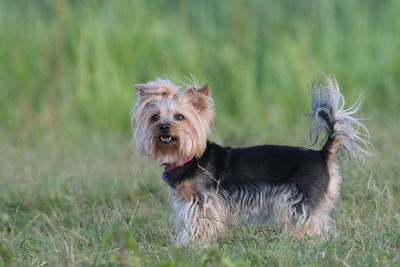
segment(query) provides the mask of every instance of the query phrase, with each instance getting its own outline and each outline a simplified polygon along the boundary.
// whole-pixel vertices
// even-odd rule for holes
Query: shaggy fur
[[[214,112],[213,103],[209,95],[207,85],[198,89],[193,85],[182,91],[169,81],[159,80],[136,86],[140,93],[132,115],[132,121],[138,151],[153,158],[166,166],[162,177],[170,186],[172,193],[173,220],[176,233],[176,244],[186,245],[190,242],[206,243],[216,237],[225,234],[228,224],[273,223],[279,231],[302,235],[326,235],[333,226],[329,215],[338,197],[342,178],[338,169],[338,156],[341,151],[352,157],[361,159],[368,154],[368,131],[353,115],[360,106],[360,101],[348,109],[344,109],[344,99],[334,78],[326,77],[326,86],[322,89],[316,88],[312,94],[312,116],[313,124],[310,133],[314,145],[317,141],[322,128],[326,132],[321,151],[307,148],[273,145],[265,145],[241,148],[222,147],[207,140],[213,120]]]

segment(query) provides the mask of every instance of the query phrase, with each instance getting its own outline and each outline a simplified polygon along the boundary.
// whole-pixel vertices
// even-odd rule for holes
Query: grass
[[[51,132],[39,141],[31,137],[22,138],[1,133],[1,152],[0,237],[2,247],[1,256],[12,255],[12,263],[17,266],[37,265],[64,266],[117,265],[127,261],[129,266],[194,266],[245,266],[266,265],[279,266],[298,265],[395,266],[400,259],[398,252],[400,245],[399,197],[400,193],[397,164],[399,157],[390,152],[391,146],[386,144],[378,144],[376,158],[369,160],[367,165],[361,169],[355,162],[346,165],[341,197],[333,214],[339,236],[321,240],[309,238],[299,239],[276,235],[269,226],[232,227],[228,236],[209,248],[205,249],[194,246],[176,249],[171,246],[169,241],[172,235],[169,222],[168,190],[160,177],[161,168],[151,161],[139,158],[134,154],[128,137],[121,135],[106,135],[86,131],[78,138],[72,138],[62,133]],[[380,125],[369,125],[373,130],[382,129]],[[390,131],[399,130],[398,126],[394,126]],[[400,144],[398,138],[393,146]],[[381,131],[377,137],[382,140]]]
[[[0,122],[5,127],[23,128],[32,121],[53,127],[72,126],[81,123],[97,128],[127,131],[134,83],[145,82],[159,76],[167,76],[174,80],[183,80],[192,72],[203,83],[208,83],[217,102],[219,111],[217,119],[224,136],[231,136],[234,122],[239,122],[260,131],[267,115],[274,122],[291,125],[296,114],[305,111],[308,104],[307,84],[323,72],[335,74],[347,97],[354,99],[362,89],[366,92],[366,110],[393,118],[399,107],[398,86],[400,80],[399,47],[400,41],[400,22],[396,19],[400,6],[400,1],[388,0],[383,4],[378,1],[337,0],[333,1],[305,1],[288,0],[277,3],[273,1],[180,1],[176,0],[132,1],[124,0],[114,4],[107,1],[53,1],[39,0],[26,3],[15,1],[1,1],[0,6],[0,49],[2,89],[0,93]]]
[[[0,199],[0,266],[141,266],[295,266],[299,265],[364,266],[398,266],[400,241],[400,189],[398,108],[400,104],[400,44],[399,1],[365,1],[347,0],[325,1],[211,1],[145,0],[129,1],[38,1],[0,1]],[[346,99],[352,102],[362,90],[365,94],[365,102],[359,116],[369,118],[366,124],[374,138],[374,158],[368,160],[364,167],[352,162],[346,164],[340,199],[333,214],[338,234],[325,240],[292,238],[278,235],[268,226],[233,227],[228,235],[209,248],[192,246],[177,249],[170,246],[171,231],[169,221],[168,189],[160,177],[161,168],[151,161],[137,156],[130,138],[129,112],[134,100],[132,84],[153,79],[157,76],[168,76],[174,80],[185,80],[185,75],[195,74],[200,82],[208,82],[216,103],[217,115],[211,139],[223,144],[236,146],[269,143],[305,145],[309,122],[303,114],[309,112],[308,82],[319,77],[321,72],[335,73]]]

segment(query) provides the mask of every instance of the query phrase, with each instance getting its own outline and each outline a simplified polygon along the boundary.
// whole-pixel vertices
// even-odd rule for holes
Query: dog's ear
[[[148,84],[136,84],[135,83],[134,88],[136,88],[141,96],[143,95],[146,89],[148,89],[150,88],[146,85]]]
[[[197,88],[197,92],[198,92],[208,97],[209,93],[208,86],[208,84],[205,84],[202,88],[198,89]]]
[[[139,92],[140,96],[146,96],[144,95],[153,96],[160,96],[164,97],[173,98],[173,96],[175,96],[177,88],[171,82],[164,80],[158,80],[155,82],[151,82],[144,84],[137,84],[133,86],[137,89],[138,93]]]
[[[200,111],[202,111],[208,108],[209,106],[209,101],[210,101],[208,97],[209,93],[208,86],[206,83],[203,87],[198,89],[192,86],[187,88],[186,93],[186,94],[189,98],[190,103],[197,109]]]

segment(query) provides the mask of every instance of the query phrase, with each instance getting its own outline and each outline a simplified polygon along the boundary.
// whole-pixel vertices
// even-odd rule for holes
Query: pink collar
[[[164,166],[166,171],[172,170],[178,167],[180,167],[187,163],[193,159],[193,156],[192,156],[188,158],[184,160],[184,161],[181,165],[176,163],[168,164],[167,164]]]

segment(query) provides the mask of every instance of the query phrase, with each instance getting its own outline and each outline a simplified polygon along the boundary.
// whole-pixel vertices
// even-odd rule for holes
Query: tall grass
[[[191,72],[201,82],[209,84],[217,104],[217,130],[225,136],[234,129],[232,125],[239,122],[259,132],[267,121],[273,125],[291,125],[298,114],[308,110],[307,84],[323,72],[336,75],[347,98],[354,99],[362,89],[366,94],[365,108],[382,116],[393,116],[400,104],[398,94],[400,79],[400,21],[396,19],[400,8],[400,1],[358,1],[354,0],[316,1],[176,1],[52,1],[37,1],[1,1],[0,6],[0,78],[1,82],[0,103],[0,122],[3,127],[25,127],[42,125],[58,128],[74,127],[78,123],[101,129],[129,131],[129,111],[134,99],[132,84],[147,81],[159,76],[183,81]]]

